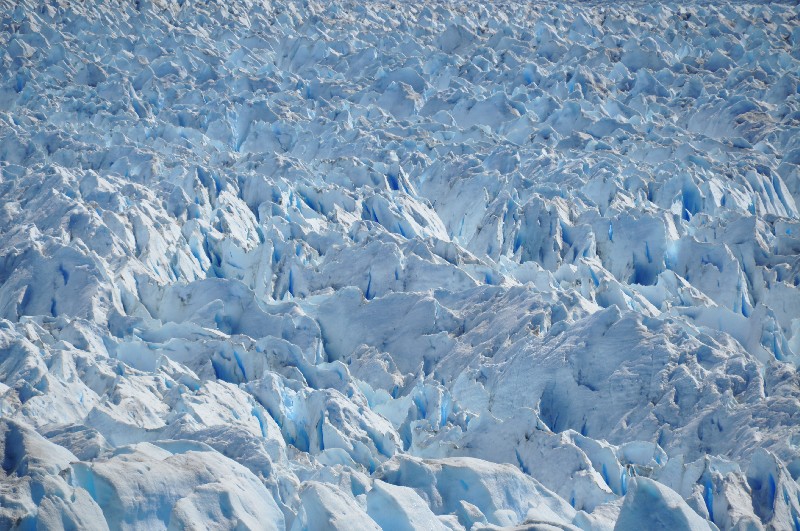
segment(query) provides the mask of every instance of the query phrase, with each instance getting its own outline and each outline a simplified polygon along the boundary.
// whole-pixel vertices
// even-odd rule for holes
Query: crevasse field
[[[796,4],[512,1],[76,1],[0,0],[0,528],[27,530],[123,529],[432,530],[633,530],[800,529],[800,35]]]

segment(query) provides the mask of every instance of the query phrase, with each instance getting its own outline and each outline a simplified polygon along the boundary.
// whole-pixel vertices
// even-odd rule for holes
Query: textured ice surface
[[[800,529],[800,218],[800,28],[796,5],[732,3],[674,5],[524,2],[88,2],[0,0],[0,528],[29,529],[595,529]]]

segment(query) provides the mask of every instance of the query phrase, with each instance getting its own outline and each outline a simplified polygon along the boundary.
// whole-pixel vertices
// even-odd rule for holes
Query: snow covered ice
[[[438,1],[135,1],[0,0],[0,529],[367,529],[800,530],[800,37],[797,5],[730,2],[673,4]]]

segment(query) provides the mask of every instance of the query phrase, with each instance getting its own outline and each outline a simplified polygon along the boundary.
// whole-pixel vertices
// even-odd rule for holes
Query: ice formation
[[[684,4],[418,1],[132,1],[0,0],[0,529],[453,529],[800,529],[800,218],[800,26],[796,5],[729,2]]]

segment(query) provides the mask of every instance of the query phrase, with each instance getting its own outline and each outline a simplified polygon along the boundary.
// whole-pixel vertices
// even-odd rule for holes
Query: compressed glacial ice
[[[800,529],[800,20],[792,3],[692,2],[680,4],[435,1],[145,0],[133,2],[0,1],[0,529],[274,529],[278,530],[679,529]]]

